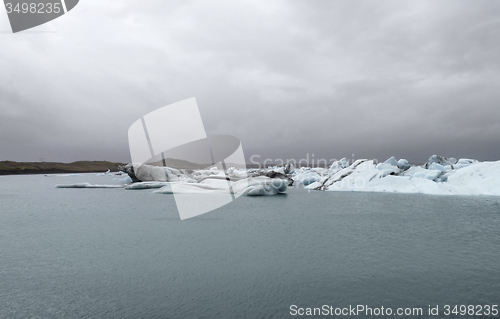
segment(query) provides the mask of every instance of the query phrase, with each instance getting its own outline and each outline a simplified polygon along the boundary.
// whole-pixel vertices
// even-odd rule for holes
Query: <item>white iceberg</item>
[[[199,183],[175,183],[175,194],[198,194],[221,193],[231,193],[249,196],[255,196],[274,195],[285,192],[287,190],[288,180],[276,179],[261,176],[259,177],[251,178],[234,181],[229,181],[225,179],[215,178],[208,178]],[[172,185],[167,185],[153,192],[159,194],[173,194],[174,192]]]
[[[316,172],[317,171],[311,170],[303,170],[301,169],[294,177],[293,175],[293,180],[296,182],[305,186],[309,185],[315,182],[319,182],[321,179],[321,175]]]
[[[164,187],[170,185],[170,182],[137,182],[139,183],[135,183],[129,184],[124,186],[125,189],[130,190],[136,190],[151,189],[155,189]]]
[[[59,184],[55,185],[55,188],[123,188],[123,185],[107,185],[95,184],[91,184],[87,182],[82,182],[84,183],[64,184]]]
[[[128,176],[124,177],[126,178],[113,178],[113,182],[114,181],[124,184],[128,184],[133,182],[131,178]]]
[[[233,183],[233,190],[238,191],[247,196],[264,196],[275,195],[286,192],[288,185],[288,180],[280,179],[273,179],[265,177],[259,177],[255,178],[249,179],[240,185],[237,185],[238,182]]]
[[[332,191],[392,192],[397,193],[417,193],[439,195],[493,195],[500,196],[500,161],[494,162],[480,162],[470,159],[462,159],[458,160],[434,155],[422,166],[412,166],[408,168],[409,163],[405,160],[397,160],[392,157],[383,163],[375,165],[373,161],[359,160],[346,167],[343,161],[333,164],[330,173],[318,182],[313,183],[305,188],[310,189]]]
[[[78,176],[82,176],[82,174],[78,173],[72,173],[70,174],[47,174],[43,176],[48,177],[61,177]]]

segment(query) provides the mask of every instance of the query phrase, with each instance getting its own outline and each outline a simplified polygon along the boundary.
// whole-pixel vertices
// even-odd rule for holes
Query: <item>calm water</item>
[[[81,177],[0,176],[0,318],[267,318],[290,317],[290,306],[307,307],[363,305],[374,307],[422,307],[426,312],[429,305],[462,304],[500,304],[500,197],[450,197],[394,194],[309,192],[292,188],[288,195],[269,197],[244,197],[213,212],[185,221],[180,221],[171,195],[152,194],[151,190],[127,191],[120,189],[54,189],[54,184],[84,181],[109,184],[111,177],[89,175]]]

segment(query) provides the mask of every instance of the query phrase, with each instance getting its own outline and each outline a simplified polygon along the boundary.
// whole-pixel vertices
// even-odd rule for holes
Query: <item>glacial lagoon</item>
[[[113,179],[123,177],[87,174],[80,176],[53,176],[33,175],[0,177],[0,318],[273,318],[290,317],[290,306],[307,307],[366,305],[372,307],[421,307],[426,311],[430,305],[491,305],[499,303],[500,289],[500,196],[441,196],[363,192],[335,192],[309,191],[301,187],[290,187],[285,194],[257,197],[241,196],[229,204],[206,214],[181,221],[172,194],[155,194],[150,190],[129,191],[119,188],[93,189],[58,189],[53,185],[73,183],[114,184]]]

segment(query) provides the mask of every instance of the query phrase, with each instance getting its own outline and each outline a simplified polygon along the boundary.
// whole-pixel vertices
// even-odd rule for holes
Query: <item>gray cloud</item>
[[[272,1],[149,1],[145,3],[134,1],[107,2],[84,0],[68,14],[38,29],[56,33],[1,33],[0,68],[0,160],[37,160],[41,157],[52,161],[97,160],[129,161],[127,129],[137,118],[162,106],[196,96],[208,134],[230,134],[241,138],[247,156],[258,154],[263,158],[302,158],[314,152],[316,158],[364,157],[384,159],[392,155],[421,163],[433,154],[489,160],[500,159],[500,114],[498,110],[500,79],[500,3],[488,1],[413,1]],[[9,30],[6,14],[0,14],[0,30]]]

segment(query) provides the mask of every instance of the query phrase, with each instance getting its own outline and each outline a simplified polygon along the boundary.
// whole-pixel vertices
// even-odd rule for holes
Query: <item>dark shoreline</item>
[[[124,165],[124,163],[117,163],[105,161],[80,161],[69,163],[45,162],[26,162],[0,161],[0,175],[21,175],[44,174],[66,174],[83,173],[106,172],[108,169],[112,172],[118,172],[118,165]]]

